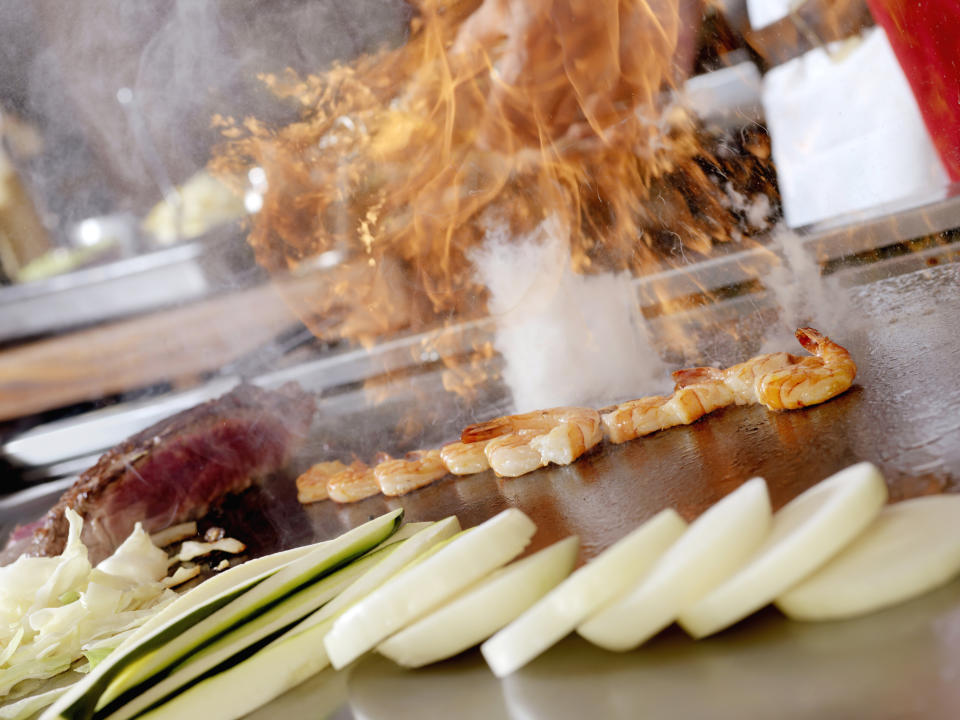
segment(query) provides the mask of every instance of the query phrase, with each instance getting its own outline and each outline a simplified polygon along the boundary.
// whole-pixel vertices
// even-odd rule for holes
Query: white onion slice
[[[611,546],[556,587],[523,614],[481,646],[482,653],[495,674],[500,678],[520,668],[568,634],[583,620],[596,610],[625,592],[647,572],[667,548],[671,546],[684,531],[686,524],[674,510],[668,508]]]
[[[859,463],[831,476],[798,496],[776,513],[770,535],[759,550],[744,567],[680,615],[679,622],[693,637],[700,638],[722,630],[761,608],[822,565],[848,544],[874,520],[887,499],[887,490],[882,474],[871,463]]]
[[[771,507],[765,482],[760,478],[753,478],[704,512],[666,553],[646,577],[627,594],[599,612],[576,629],[587,640],[607,649],[621,651],[634,648],[672,623],[680,613],[737,570],[765,539],[771,525]]]
[[[828,563],[777,599],[776,604],[789,617],[800,620],[833,620],[865,614],[914,597],[943,585],[960,572],[960,495],[938,495],[909,500],[886,507],[869,527]]]
[[[404,667],[419,667],[451,657],[485,640],[517,617],[567,576],[575,565],[579,544],[576,536],[567,538],[498,571],[437,610],[383,642],[377,651]]]
[[[393,577],[343,613],[334,623],[324,642],[331,663],[337,670],[342,668],[390,636],[433,610],[464,589],[505,564],[521,553],[536,530],[534,523],[520,510],[509,508],[488,521],[453,538],[446,544]]]

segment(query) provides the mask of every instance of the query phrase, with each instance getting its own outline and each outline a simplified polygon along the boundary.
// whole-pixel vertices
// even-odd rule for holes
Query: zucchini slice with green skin
[[[348,570],[370,558],[378,558],[379,562],[336,597],[305,620],[251,656],[219,673],[209,676],[141,716],[153,720],[170,720],[201,715],[204,720],[234,720],[269,702],[328,666],[329,662],[323,644],[323,638],[339,614],[414,561],[455,534],[459,529],[457,518],[452,516],[443,520],[415,528],[404,526],[397,535],[410,528],[420,530],[395,547],[386,546],[391,552],[382,558],[379,550],[351,565]]]
[[[575,564],[579,545],[577,537],[572,536],[497,571],[435,611],[389,638],[378,646],[379,652],[402,666],[419,667],[448,658],[482,642],[520,615],[570,574]]]
[[[102,716],[100,709],[117,701],[123,702],[163,679],[179,661],[241,624],[246,622],[296,592],[326,577],[381,543],[397,530],[403,510],[396,510],[346,533],[286,566],[213,614],[203,622],[191,627],[181,634],[171,638],[147,657],[127,666],[106,690],[97,705],[95,717]]]
[[[334,539],[321,544],[264,578],[260,577],[219,593],[139,637],[139,641],[128,646],[125,652],[116,651],[44,713],[41,719],[88,720],[96,711],[122,695],[138,693],[166,677],[177,663],[227,632],[233,627],[258,615],[286,597],[334,572],[385,540],[397,530],[402,518],[401,508],[373,520]]]
[[[215,641],[187,657],[165,678],[111,712],[110,705],[98,710],[97,715],[108,713],[109,720],[126,720],[162,703],[178,692],[196,683],[197,679],[242,660],[254,649],[278,636],[321,606],[327,603],[359,578],[401,547],[406,540],[374,551],[286,598],[265,612],[248,621],[238,625]]]
[[[416,535],[421,531],[436,524],[434,521],[419,521],[403,523],[398,530],[379,546],[383,547],[393,543],[408,539]]]
[[[336,620],[334,615],[301,631],[283,636],[237,665],[205,679],[161,705],[139,716],[137,720],[178,720],[195,717],[205,720],[234,720],[248,714],[327,667],[330,663],[322,640]]]
[[[73,703],[100,682],[100,678],[112,675],[116,665],[124,661],[128,653],[139,646],[141,642],[173,621],[183,619],[196,610],[198,620],[210,614],[234,597],[275,573],[284,566],[328,542],[329,541],[281,552],[247,561],[210,578],[184,594],[147,621],[116,648],[89,674],[66,693],[43,717],[58,717],[68,703]],[[177,628],[190,626],[177,622]]]
[[[460,535],[427,558],[417,562],[403,572],[392,578],[341,615],[323,640],[332,665],[339,670],[391,635],[428,613],[462,590],[519,555],[529,542],[537,527],[521,510],[510,508],[482,524]]]
[[[411,523],[401,528],[397,535],[403,533],[408,527],[416,525],[422,526],[396,551],[351,585],[329,603],[318,610],[292,630],[292,634],[339,614],[350,606],[361,600],[388,580],[413,564],[428,556],[460,533],[460,525],[457,516],[450,516],[434,523]]]
[[[325,545],[329,540],[310,545],[296,548],[249,560],[209,578],[179,597],[147,621],[114,650],[112,654],[121,654],[138,644],[141,639],[174,618],[184,614],[223,593],[249,587],[277,572],[281,568],[317,548]]]
[[[182,596],[140,628],[146,632],[136,632],[95,667],[89,674],[76,684],[41,716],[42,720],[91,718],[100,697],[115,677],[123,671],[125,664],[146,656],[165,642],[167,637],[174,637],[203,620],[276,572],[272,570],[249,577],[244,577],[245,573],[238,573],[239,584],[224,588],[222,583],[218,583],[219,592],[198,599]],[[178,608],[174,608],[181,600],[186,601]],[[199,590],[204,587],[205,583],[194,589]],[[177,609],[181,612],[167,612]]]

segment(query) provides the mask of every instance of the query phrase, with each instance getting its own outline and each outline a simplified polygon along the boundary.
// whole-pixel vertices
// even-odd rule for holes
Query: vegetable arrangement
[[[517,670],[574,630],[602,647],[619,650],[635,647],[674,621],[696,638],[716,633],[771,602],[796,619],[829,619],[865,613],[935,588],[960,572],[960,542],[952,531],[960,519],[960,496],[927,497],[886,506],[886,484],[875,467],[864,462],[830,477],[772,514],[764,480],[750,480],[688,525],[672,509],[661,512],[574,572],[579,542],[569,537],[516,562],[536,530],[532,520],[514,508],[463,532],[454,516],[434,523],[401,524],[401,509],[379,517],[333,540],[244,563],[219,574],[164,606],[48,708],[42,719],[178,718],[201,712],[205,720],[240,717],[328,666],[341,669],[372,649],[406,667],[416,667],[445,659],[477,644],[494,673],[501,677]]]

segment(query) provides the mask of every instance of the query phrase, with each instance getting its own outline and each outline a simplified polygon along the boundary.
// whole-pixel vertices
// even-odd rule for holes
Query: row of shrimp
[[[470,426],[463,431],[460,441],[448,444],[440,449],[413,451],[400,460],[381,454],[372,466],[357,460],[349,465],[337,461],[319,462],[297,478],[298,498],[302,504],[327,499],[343,503],[355,502],[379,493],[389,496],[402,495],[431,483],[447,474],[464,475],[479,473],[491,469],[500,477],[518,477],[550,463],[569,464],[602,440],[601,419],[598,411],[587,408],[555,408],[549,410],[506,416]]]
[[[603,440],[620,443],[671,427],[688,424],[713,411],[729,405],[761,404],[772,410],[792,410],[824,402],[849,389],[858,370],[848,351],[811,327],[797,329],[796,339],[811,355],[801,357],[784,352],[760,355],[728,368],[701,367],[674,371],[675,389],[671,395],[646,397],[622,403],[603,413],[584,407],[563,407],[501,417],[472,425],[462,431],[460,440],[438,449],[412,452],[400,460],[381,455],[372,466],[357,460],[349,465],[338,461],[317,463],[297,479],[298,497],[302,504],[327,499],[342,503],[355,502],[379,493],[393,497],[423,487],[448,474],[467,475],[492,469],[499,477],[516,477],[550,464],[569,465]]]

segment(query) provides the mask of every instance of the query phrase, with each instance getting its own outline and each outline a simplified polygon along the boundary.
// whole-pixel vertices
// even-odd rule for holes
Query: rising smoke
[[[497,324],[495,347],[505,361],[503,375],[512,392],[515,410],[521,412],[562,405],[601,406],[612,402],[648,394],[664,384],[665,371],[638,309],[635,286],[628,272],[608,273],[587,276],[571,271],[569,231],[556,216],[549,216],[530,234],[516,239],[501,223],[489,223],[485,245],[472,255],[478,278],[490,291],[489,309]]]
[[[767,328],[761,352],[775,352],[795,345],[794,332],[798,327],[810,325],[829,335],[842,337],[855,327],[857,321],[848,296],[834,276],[823,276],[820,264],[801,236],[779,224],[772,232],[768,248],[778,256],[779,261],[763,279],[763,284],[776,300],[779,321]]]

